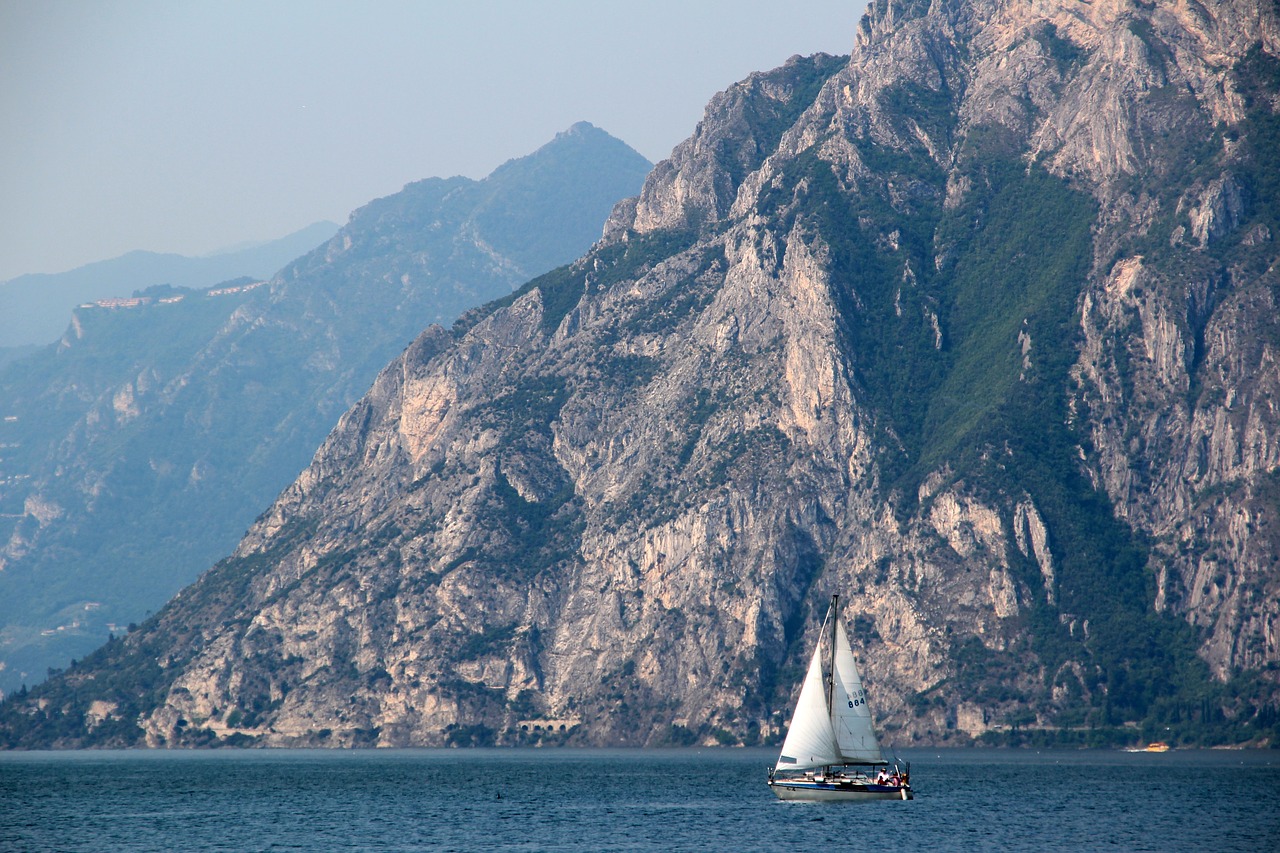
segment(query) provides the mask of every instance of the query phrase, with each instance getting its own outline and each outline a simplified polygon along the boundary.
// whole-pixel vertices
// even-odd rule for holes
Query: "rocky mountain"
[[[78,309],[62,342],[0,370],[0,689],[9,692],[38,681],[155,610],[235,544],[259,512],[301,471],[340,415],[366,391],[379,370],[431,322],[450,323],[465,310],[510,292],[532,276],[575,258],[594,244],[615,201],[636,192],[652,165],[619,140],[586,123],[573,126],[535,153],[503,165],[482,181],[456,178],[422,180],[356,211],[336,236],[289,264],[271,280],[231,282],[210,290],[146,289],[137,298],[105,301]]]
[[[90,264],[63,273],[23,275],[0,283],[0,357],[5,347],[42,346],[57,340],[66,327],[68,315],[76,305],[104,298],[119,297],[160,284],[201,290],[238,277],[268,278],[287,263],[331,238],[339,227],[336,223],[319,222],[279,239],[200,257],[189,257],[175,254],[135,251],[115,258]]]
[[[611,217],[605,238],[586,255],[454,324],[427,329],[344,415],[305,470],[226,557],[139,628],[0,710],[8,745],[376,745],[500,743],[755,743],[778,736],[829,593],[842,592],[872,699],[892,742],[1111,743],[1155,737],[1195,742],[1263,742],[1278,735],[1278,593],[1276,230],[1280,228],[1280,20],[1274,7],[1245,0],[1156,4],[1126,0],[877,0],[855,30],[851,57],[798,57],[718,94],[696,130]]]

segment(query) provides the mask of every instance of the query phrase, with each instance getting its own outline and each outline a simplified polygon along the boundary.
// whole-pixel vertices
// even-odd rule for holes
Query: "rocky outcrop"
[[[821,54],[806,58],[793,56],[784,67],[771,72],[755,74],[713,98],[693,135],[675,148],[670,157],[657,165],[638,198],[631,204],[625,221],[613,222],[607,236],[627,227],[640,233],[694,228],[723,219],[733,205],[743,180],[756,171],[777,147],[780,136],[792,126],[800,113],[808,107],[825,79],[843,63],[842,59]]]

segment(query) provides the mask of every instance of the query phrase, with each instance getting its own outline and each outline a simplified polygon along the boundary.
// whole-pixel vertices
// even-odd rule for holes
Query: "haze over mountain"
[[[324,219],[342,222],[351,210],[425,175],[483,177],[498,163],[526,154],[575,121],[588,116],[653,161],[666,155],[687,133],[710,95],[753,70],[780,64],[793,52],[846,51],[845,36],[863,7],[847,0],[793,0],[782,15],[773,0],[649,0],[643,4],[565,0],[550,3],[390,0],[361,4],[276,0],[268,4],[207,2],[164,4],[7,3],[0,7],[0,101],[7,130],[0,142],[0,282],[30,272],[55,272],[141,248],[194,256]]]
[[[157,288],[122,306],[78,308],[62,341],[0,371],[0,689],[7,691],[41,680],[49,667],[61,667],[147,615],[233,547],[248,525],[299,472],[342,412],[364,393],[375,375],[429,323],[451,323],[462,311],[507,293],[530,277],[576,257],[597,240],[613,203],[637,191],[651,164],[619,140],[589,124],[578,123],[526,158],[509,161],[480,181],[465,178],[425,179],[359,209],[332,239],[293,261],[266,283],[247,280],[201,292]]]
[[[81,303],[108,297],[127,297],[136,291],[163,284],[200,290],[239,277],[268,278],[285,264],[331,238],[340,226],[330,222],[319,222],[277,240],[198,257],[137,251],[56,274],[27,274],[0,283],[0,348],[49,344],[66,330],[72,309]]]
[[[45,684],[0,706],[4,742],[12,746],[758,743],[778,736],[829,595],[842,592],[874,706],[895,743],[1116,743],[1156,738],[1196,743],[1263,743],[1280,736],[1280,409],[1280,252],[1280,12],[1249,0],[1200,5],[1062,0],[878,0],[855,30],[851,57],[811,56],[747,78],[714,98],[697,128],[612,215],[604,239],[583,256],[446,327],[432,326],[395,358],[234,550],[144,624]]]

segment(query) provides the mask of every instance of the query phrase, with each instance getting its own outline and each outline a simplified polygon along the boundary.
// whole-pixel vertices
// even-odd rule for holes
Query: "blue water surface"
[[[1280,753],[1276,751],[1176,751],[1159,755],[1106,752],[987,750],[903,750],[900,756],[911,761],[916,800],[826,804],[776,802],[764,782],[775,752],[751,749],[653,750],[489,749],[485,750],[253,751],[120,751],[0,753],[0,851],[506,850],[511,851],[769,850],[976,851],[987,850],[1280,851]]]

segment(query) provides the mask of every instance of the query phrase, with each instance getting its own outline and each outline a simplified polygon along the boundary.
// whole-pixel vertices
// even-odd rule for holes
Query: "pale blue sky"
[[[411,2],[241,2],[0,0],[0,282],[26,272],[58,272],[135,249],[201,254],[240,243],[275,238],[324,218],[343,223],[351,209],[420,178],[458,174],[481,177],[508,159],[529,153],[578,120],[590,120],[656,162],[692,131],[709,97],[753,71],[777,67],[794,53],[848,53],[865,0],[590,0]]]

